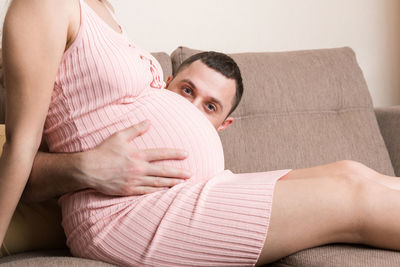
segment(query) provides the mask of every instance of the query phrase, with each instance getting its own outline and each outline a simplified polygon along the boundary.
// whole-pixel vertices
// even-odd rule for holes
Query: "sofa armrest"
[[[396,176],[400,177],[400,104],[398,106],[375,108],[375,112],[380,129],[381,133],[383,137],[391,159],[392,163]]]

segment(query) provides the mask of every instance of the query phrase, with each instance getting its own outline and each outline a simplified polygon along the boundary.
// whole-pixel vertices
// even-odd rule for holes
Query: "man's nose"
[[[192,103],[194,105],[195,105],[200,111],[202,107],[202,103],[201,99],[197,98],[195,98]]]

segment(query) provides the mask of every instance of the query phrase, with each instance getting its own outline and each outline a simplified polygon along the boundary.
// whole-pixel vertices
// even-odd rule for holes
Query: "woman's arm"
[[[0,243],[2,242],[10,220],[30,173],[35,155],[40,144],[44,123],[48,109],[58,67],[68,40],[68,31],[71,19],[70,1],[60,0],[14,0],[11,4],[5,19],[3,31],[3,55],[5,75],[5,82],[7,90],[6,121],[6,141],[0,161]]]

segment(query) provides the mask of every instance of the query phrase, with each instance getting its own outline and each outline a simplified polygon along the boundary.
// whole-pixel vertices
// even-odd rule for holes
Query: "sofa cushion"
[[[396,176],[400,178],[400,116],[400,105],[389,107],[383,107],[375,108],[375,113],[377,118],[381,133],[385,141],[386,146],[388,150]]]
[[[4,258],[0,258],[0,266],[3,267],[43,267],[63,266],[68,267],[111,267],[116,265],[109,264],[104,262],[86,259],[71,257],[68,250],[42,250],[44,251],[39,251],[23,253],[17,255],[9,256]]]
[[[354,52],[349,48],[330,49],[286,52],[252,53],[230,54],[238,64],[241,70],[245,89],[242,101],[238,108],[233,114],[235,121],[231,128],[221,133],[225,154],[227,168],[237,172],[253,172],[292,168],[303,168],[346,159],[356,160],[384,174],[393,175],[393,168],[386,148],[378,127],[370,95],[362,72],[357,63]],[[188,57],[200,51],[181,47],[174,51],[171,56],[174,71]]]
[[[172,63],[170,57],[167,53],[163,52],[154,52],[156,53],[152,53],[152,54],[157,60],[160,64],[163,70],[164,81],[166,81],[168,77],[168,76],[172,75]]]
[[[400,266],[400,261],[399,252],[395,251],[377,249],[365,246],[356,245],[334,244],[336,245],[323,246],[304,250],[282,259],[268,266],[273,267],[319,267],[323,266],[336,267],[350,266],[353,267],[363,267],[367,266],[372,267],[385,267]]]

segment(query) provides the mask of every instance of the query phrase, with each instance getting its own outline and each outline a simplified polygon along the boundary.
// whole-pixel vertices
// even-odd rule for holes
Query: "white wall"
[[[384,106],[400,104],[400,0],[204,0],[200,1],[182,0],[148,0],[144,1],[128,0],[113,0],[112,2],[121,21],[129,35],[134,41],[148,50],[172,52],[179,44],[193,48],[215,50],[226,52],[267,51],[276,51],[350,46],[354,49],[369,86],[375,106]]]
[[[111,0],[121,23],[133,41],[150,51],[165,51],[170,53],[179,45],[200,49],[215,50],[224,52],[277,51],[349,46],[354,49],[369,86],[375,106],[400,105],[400,0],[203,0],[199,1],[187,0]]]

